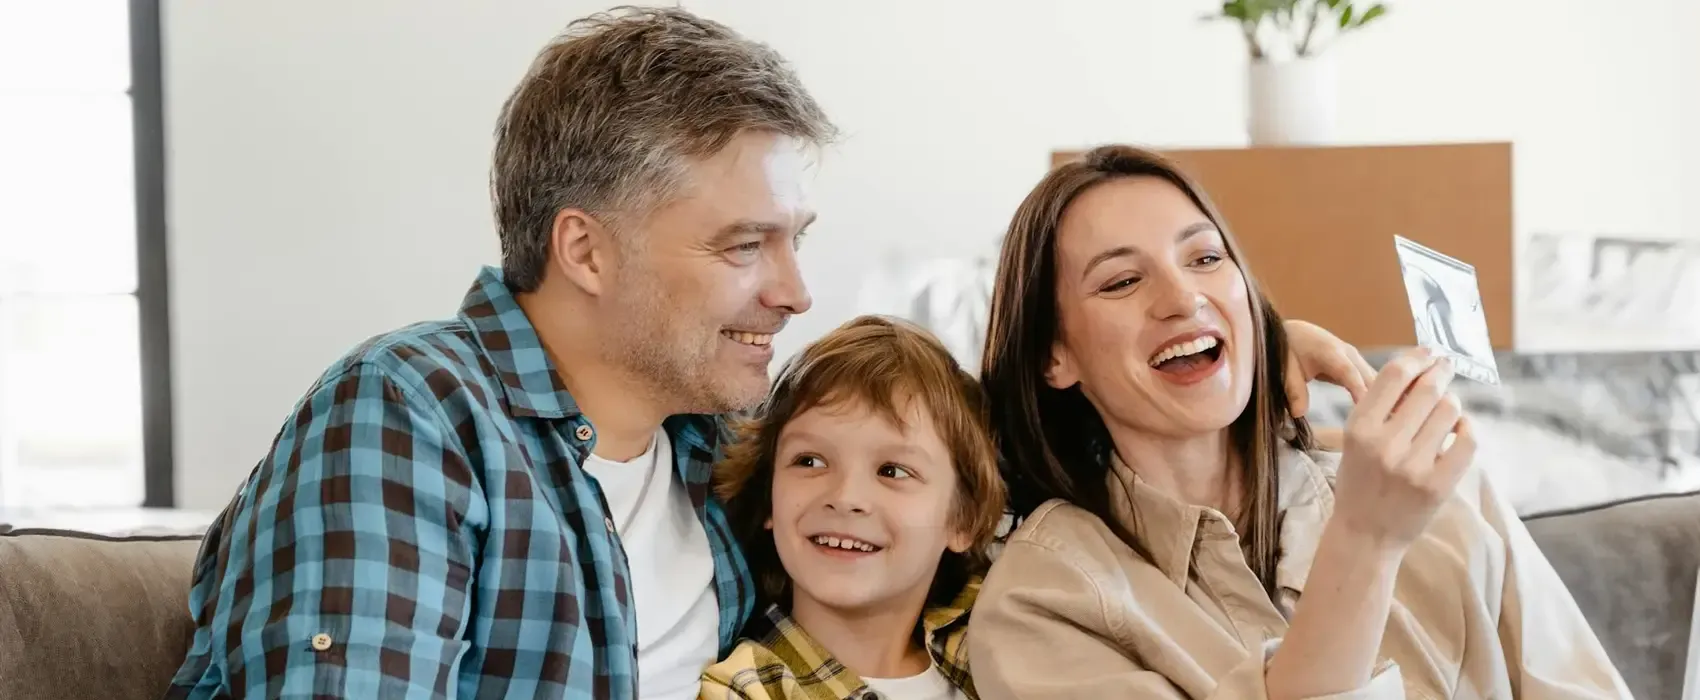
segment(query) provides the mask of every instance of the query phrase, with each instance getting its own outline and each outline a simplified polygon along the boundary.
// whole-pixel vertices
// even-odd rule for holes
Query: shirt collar
[[[517,417],[564,418],[578,415],[580,410],[562,382],[534,327],[504,281],[500,269],[486,266],[480,272],[462,303],[459,315],[473,329],[477,342],[491,362],[503,385],[510,413]]]
[[[1109,478],[1114,513],[1153,558],[1153,564],[1178,586],[1186,586],[1201,522],[1208,517],[1227,519],[1213,510],[1179,501],[1144,482],[1120,457],[1113,454]],[[1280,511],[1279,558],[1276,567],[1276,587],[1302,593],[1324,526],[1333,509],[1332,480],[1334,459],[1327,459],[1327,467],[1305,452],[1283,444],[1277,468],[1279,479],[1278,507]]]
[[[778,605],[769,605],[764,614],[752,622],[751,637],[774,654],[790,668],[796,677],[835,682],[846,698],[866,687],[861,678],[845,667],[817,642]],[[982,578],[974,575],[948,605],[930,606],[923,611],[920,622],[925,642],[934,664],[946,678],[961,687],[970,682],[966,662],[966,635],[970,613],[981,586]]]

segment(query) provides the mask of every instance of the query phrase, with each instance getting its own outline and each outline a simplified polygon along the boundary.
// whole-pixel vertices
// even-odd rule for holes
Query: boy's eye
[[[878,473],[882,478],[903,479],[911,478],[913,476],[908,469],[900,465],[891,463],[887,463],[880,466]]]
[[[804,454],[806,455],[799,455],[792,460],[792,465],[807,468],[814,468],[823,466],[824,462],[818,456]]]

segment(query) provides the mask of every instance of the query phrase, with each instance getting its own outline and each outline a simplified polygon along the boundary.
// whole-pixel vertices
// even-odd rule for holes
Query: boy
[[[703,674],[702,697],[761,700],[874,698],[937,700],[975,697],[966,662],[965,628],[991,541],[1003,515],[1005,496],[985,422],[978,384],[934,337],[910,322],[865,315],[849,322],[807,347],[784,367],[756,417],[739,427],[739,437],[716,472],[715,485],[749,560],[767,611],[751,621],[738,647]]]

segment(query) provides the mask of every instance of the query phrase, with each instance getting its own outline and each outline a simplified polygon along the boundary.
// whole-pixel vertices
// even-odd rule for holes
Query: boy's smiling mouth
[[[820,534],[807,538],[818,547],[838,553],[854,554],[875,553],[881,551],[884,547],[844,535],[836,534]]]

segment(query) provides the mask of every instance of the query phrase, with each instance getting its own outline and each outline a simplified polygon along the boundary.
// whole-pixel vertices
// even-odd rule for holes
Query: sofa
[[[1502,386],[1457,385],[1477,423],[1483,447],[1476,462],[1499,484],[1569,588],[1638,699],[1657,700],[1681,698],[1700,568],[1700,443],[1700,352],[1576,356],[1504,354],[1498,358]],[[23,529],[7,532],[0,523],[0,700],[157,699],[188,649],[192,629],[186,598],[198,536],[112,536],[62,530]],[[1349,400],[1325,386],[1315,386],[1310,417],[1324,430],[1338,428],[1350,408]],[[1386,355],[1371,353],[1372,364]]]
[[[191,642],[192,626],[186,601],[191,567],[200,543],[196,536],[115,537],[69,531],[32,529],[0,533],[0,698],[7,700],[152,700],[159,697]],[[1681,694],[1700,559],[1700,493],[1652,496],[1529,517],[1524,522],[1566,582],[1638,699],[1677,699]]]

